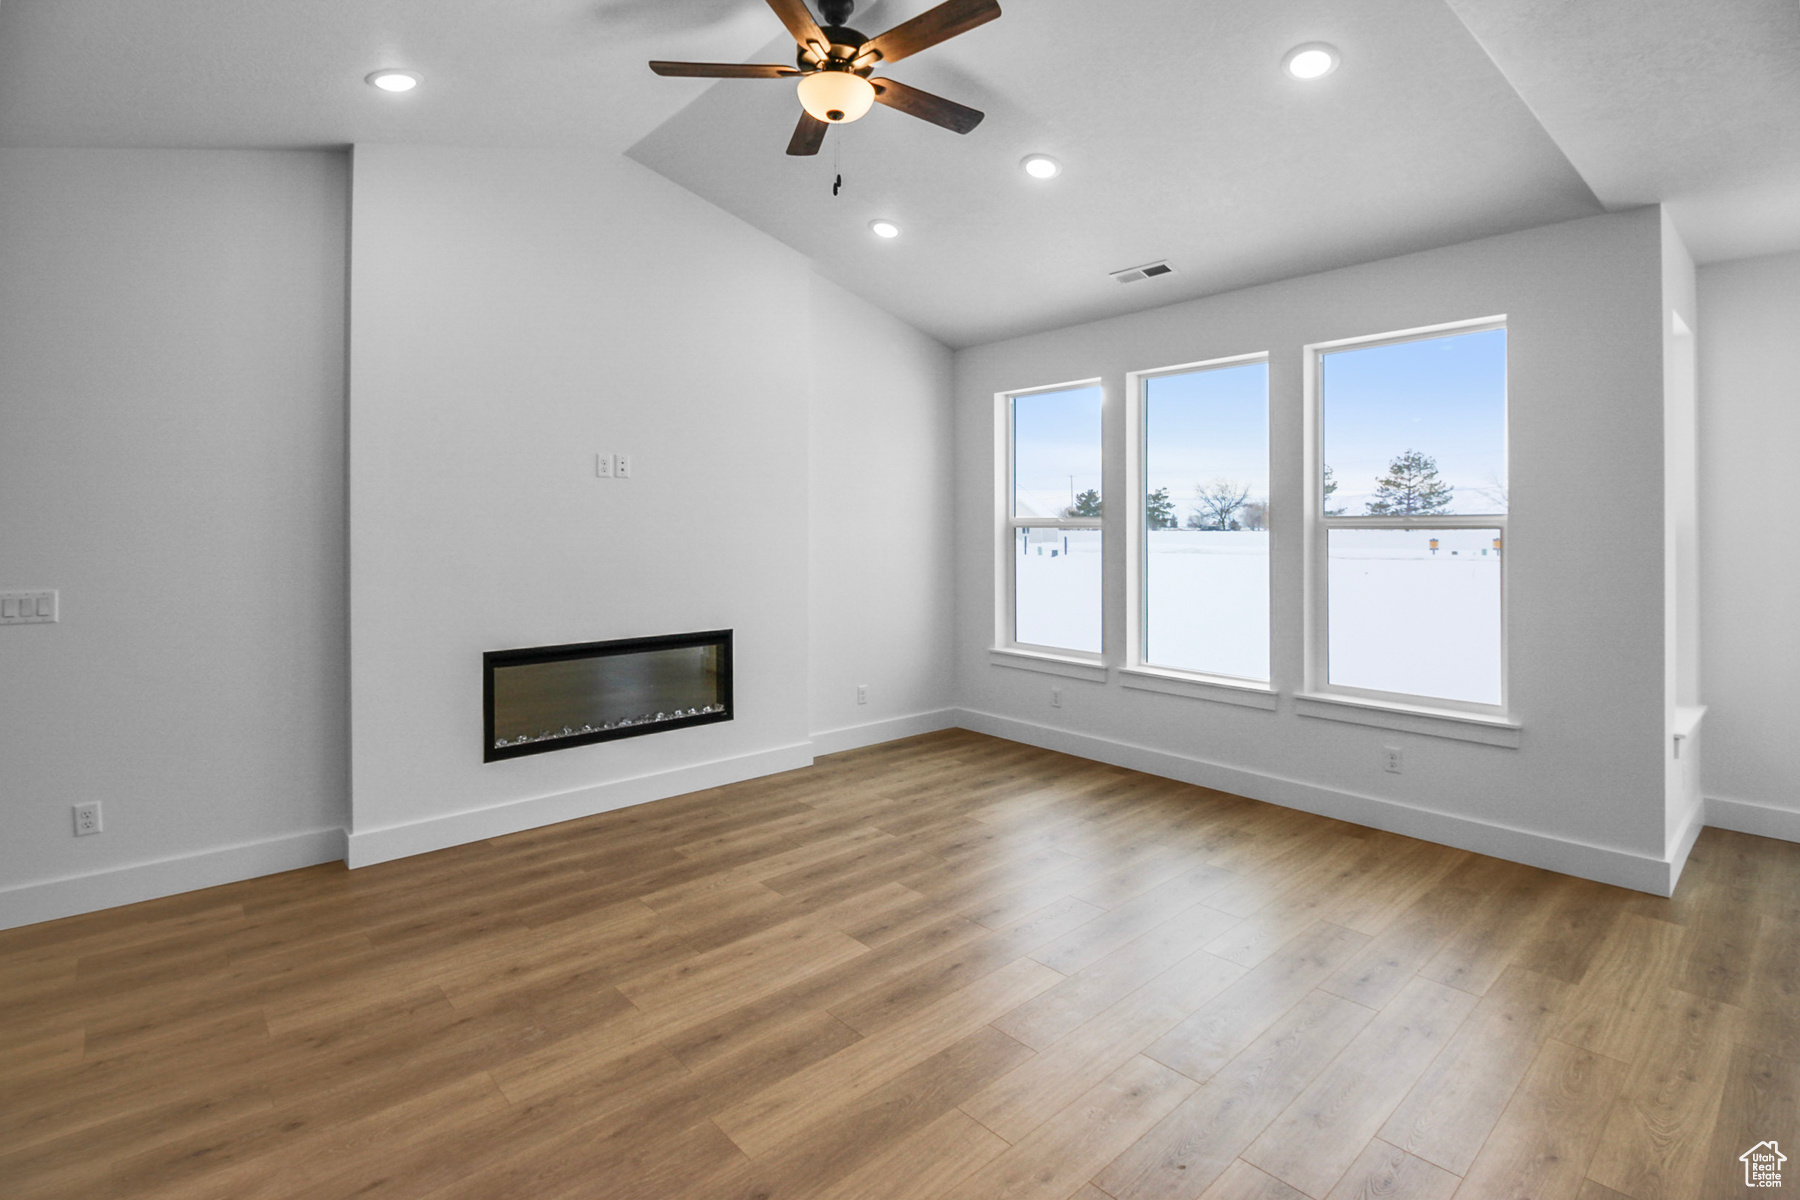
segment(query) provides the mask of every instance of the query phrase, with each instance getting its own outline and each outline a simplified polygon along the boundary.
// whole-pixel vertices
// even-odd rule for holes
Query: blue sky
[[[1097,386],[1031,394],[1013,397],[1017,516],[1052,516],[1071,503],[1072,494],[1101,488],[1101,422],[1102,392]]]
[[[1324,459],[1334,470],[1339,487],[1331,503],[1348,508],[1348,515],[1360,514],[1391,459],[1409,448],[1436,458],[1440,478],[1457,489],[1450,512],[1487,513],[1505,510],[1489,493],[1505,478],[1506,331],[1497,329],[1332,352],[1323,356]]]
[[[1249,500],[1265,500],[1268,494],[1268,366],[1264,361],[1152,377],[1146,384],[1146,479],[1148,492],[1167,487],[1178,524],[1184,524],[1191,509],[1196,485],[1223,479],[1249,490]]]
[[[1334,469],[1339,488],[1331,503],[1359,515],[1393,458],[1411,448],[1437,459],[1440,478],[1456,488],[1452,513],[1491,513],[1505,511],[1495,495],[1496,483],[1505,480],[1506,331],[1495,329],[1335,351],[1322,356],[1325,461]],[[1196,485],[1223,478],[1248,487],[1252,498],[1268,496],[1268,367],[1262,361],[1153,377],[1147,382],[1147,491],[1166,486],[1184,522]],[[1019,515],[1055,515],[1078,492],[1101,487],[1101,388],[1093,386],[1014,397],[1015,473]]]

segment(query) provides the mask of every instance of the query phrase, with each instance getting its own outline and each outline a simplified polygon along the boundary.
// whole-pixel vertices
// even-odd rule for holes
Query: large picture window
[[[1141,376],[1143,515],[1141,662],[1148,666],[1266,683],[1270,680],[1269,381],[1267,359],[1258,355]]]
[[[1415,703],[1487,710],[1505,709],[1504,566],[1507,550],[1506,329],[1498,320],[1475,325],[1315,348],[1316,443],[1312,587],[1324,628],[1314,627],[1313,687]]]
[[[1007,398],[1009,438],[1008,519],[1011,532],[1012,644],[1094,654],[1102,651],[1102,390],[1095,384],[1013,394]]]

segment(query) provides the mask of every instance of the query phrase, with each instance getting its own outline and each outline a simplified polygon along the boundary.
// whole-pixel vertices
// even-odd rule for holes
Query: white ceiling
[[[891,67],[893,77],[987,111],[983,126],[963,138],[883,108],[832,134],[818,159],[790,159],[782,152],[798,112],[791,82],[652,77],[645,60],[787,61],[792,49],[763,0],[305,0],[251,4],[236,0],[0,0],[0,145],[280,147],[376,142],[591,147],[630,155],[811,256],[822,272],[954,346],[1649,201],[1666,200],[1702,260],[1800,248],[1800,5],[1793,0],[1263,0],[1002,0],[1003,18]],[[1288,47],[1315,39],[1341,47],[1342,69],[1310,86],[1285,78],[1277,64]],[[925,10],[932,0],[863,4],[851,23],[871,34]],[[418,92],[389,97],[360,82],[378,66],[408,67],[425,77]],[[1048,184],[1027,179],[1016,165],[1031,150],[1059,156],[1066,173]],[[1165,257],[1177,273],[1127,286],[1106,273]],[[902,224],[902,239],[878,243],[866,229],[877,214]]]

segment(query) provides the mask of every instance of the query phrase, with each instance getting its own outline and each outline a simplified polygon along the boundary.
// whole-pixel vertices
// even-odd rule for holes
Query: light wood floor
[[[1674,900],[1661,900],[955,730],[824,759],[814,768],[358,871],[325,866],[0,934],[0,1196],[26,1198],[557,1198],[1253,1200],[1505,1196],[1703,1200],[1744,1194],[1738,1155],[1765,1138],[1781,1141],[1800,1168],[1800,846],[1708,830]]]

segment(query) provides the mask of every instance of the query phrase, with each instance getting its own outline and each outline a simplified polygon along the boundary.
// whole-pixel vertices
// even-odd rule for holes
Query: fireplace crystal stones
[[[484,760],[488,762],[598,742],[732,719],[732,630],[706,632],[489,652],[484,655]]]

